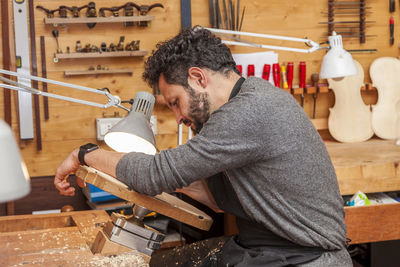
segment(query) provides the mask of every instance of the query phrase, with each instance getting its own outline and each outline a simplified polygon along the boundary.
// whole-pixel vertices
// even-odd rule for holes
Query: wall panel
[[[124,111],[113,108],[106,110],[49,98],[50,108],[50,119],[45,122],[43,112],[43,100],[40,98],[43,151],[36,151],[36,140],[20,141],[21,153],[27,164],[31,177],[53,175],[57,166],[72,149],[87,142],[96,142],[95,118],[111,115],[118,111],[120,115],[126,115]],[[36,36],[39,74],[41,73],[40,58],[40,35],[45,36],[46,50],[46,59],[48,78],[82,85],[94,88],[108,87],[112,93],[118,95],[124,100],[132,99],[137,91],[153,92],[141,79],[144,58],[70,59],[53,63],[53,56],[56,50],[56,43],[51,33],[53,26],[43,24],[44,13],[35,9]],[[247,6],[242,30],[245,31],[299,37],[307,37],[317,42],[326,41],[327,26],[318,23],[327,20],[322,12],[327,11],[327,0],[317,0],[289,1],[271,0],[267,1],[241,0],[241,6]],[[165,5],[165,9],[156,8],[149,13],[156,17],[147,28],[132,27],[127,29],[122,23],[108,24],[98,24],[91,30],[85,25],[76,25],[58,26],[60,47],[65,53],[67,45],[74,52],[76,40],[80,40],[83,46],[87,43],[95,44],[99,46],[101,42],[117,43],[121,35],[125,35],[125,41],[141,39],[141,48],[150,53],[158,42],[174,36],[180,29],[180,0],[157,0]],[[365,44],[360,45],[357,39],[345,41],[345,48],[350,49],[379,49],[376,54],[356,54],[352,56],[362,64],[365,72],[365,82],[370,82],[368,72],[369,65],[375,58],[385,56],[398,57],[399,30],[396,26],[400,23],[397,9],[395,15],[395,45],[389,47],[389,30],[388,23],[390,15],[388,11],[388,1],[373,0],[368,3],[373,13],[367,16],[367,20],[376,22],[367,27],[366,33],[378,36],[369,38]],[[154,113],[158,118],[158,135],[156,139],[159,149],[172,148],[177,144],[177,126],[172,113],[165,107],[156,105]],[[298,65],[300,61],[307,61],[307,83],[311,83],[310,78],[311,74],[319,71],[321,60],[326,51],[320,51],[310,54],[304,54],[278,51],[280,64],[285,64],[292,60],[295,64],[294,84],[298,83]],[[133,76],[125,75],[115,75],[71,77],[64,77],[64,70],[86,69],[97,64],[111,68],[132,68],[134,72]],[[209,26],[208,0],[192,0],[192,25]],[[70,89],[63,89],[49,84],[49,92],[60,93],[68,96],[103,102],[106,98]],[[329,114],[328,108],[334,105],[334,95],[330,93],[318,95],[317,117],[324,118]],[[40,5],[51,9],[61,5],[83,5],[90,1],[77,1],[67,0],[63,1],[35,0],[35,6]],[[121,5],[126,2],[121,0],[105,1],[96,1],[96,7]],[[363,93],[364,101],[369,104],[375,103],[377,98],[376,92]],[[305,95],[305,111],[311,116],[313,100],[311,96]],[[15,100],[13,100],[13,128],[18,139],[18,129]],[[233,53],[256,52],[262,50],[240,47],[231,47]],[[0,115],[3,119],[3,95],[0,93]],[[282,41],[272,42],[261,40],[272,44],[293,45]],[[134,1],[139,4],[149,4],[149,1]]]

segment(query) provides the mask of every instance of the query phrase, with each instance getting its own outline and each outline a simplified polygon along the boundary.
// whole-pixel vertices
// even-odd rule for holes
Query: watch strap
[[[78,155],[78,159],[81,165],[88,166],[85,161],[84,158],[86,154],[95,150],[99,148],[98,145],[91,143],[87,143],[87,144],[80,146],[79,152]]]

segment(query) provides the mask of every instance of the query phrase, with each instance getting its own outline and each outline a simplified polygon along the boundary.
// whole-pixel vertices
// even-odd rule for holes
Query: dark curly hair
[[[159,77],[163,73],[167,83],[172,84],[181,84],[184,88],[188,88],[188,68],[195,67],[206,68],[219,73],[226,75],[233,71],[240,75],[236,67],[236,64],[228,47],[220,41],[221,39],[213,35],[210,31],[205,29],[200,26],[196,26],[191,29],[187,28],[181,31],[178,35],[171,39],[157,44],[157,50],[153,50],[152,54],[145,63],[145,70],[142,77],[152,88],[158,88]]]

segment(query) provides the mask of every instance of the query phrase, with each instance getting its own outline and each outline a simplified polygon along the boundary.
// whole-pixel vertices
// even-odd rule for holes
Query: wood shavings
[[[143,258],[143,257],[135,252],[128,252],[117,256],[113,256],[107,257],[101,255],[97,255],[88,263],[86,263],[78,265],[80,267],[147,267],[149,266]]]

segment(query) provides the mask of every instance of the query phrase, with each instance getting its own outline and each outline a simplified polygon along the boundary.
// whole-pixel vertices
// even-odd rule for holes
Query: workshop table
[[[120,249],[121,257],[105,257],[98,254],[94,255],[91,251],[91,247],[98,233],[102,227],[110,218],[106,212],[102,210],[90,210],[86,211],[69,212],[54,214],[8,216],[0,217],[0,266],[83,266],[147,266],[148,259],[138,252],[125,248]],[[130,265],[124,265],[123,262],[129,262]]]

